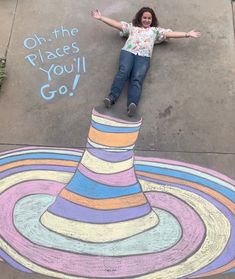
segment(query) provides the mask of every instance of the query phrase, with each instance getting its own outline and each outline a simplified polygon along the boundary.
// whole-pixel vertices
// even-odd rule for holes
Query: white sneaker
[[[109,109],[110,107],[111,109],[112,101],[109,99],[111,98],[106,97],[104,100],[105,107]]]
[[[131,117],[135,115],[136,109],[137,107],[135,103],[131,103],[128,107],[128,109],[127,113],[129,117]]]

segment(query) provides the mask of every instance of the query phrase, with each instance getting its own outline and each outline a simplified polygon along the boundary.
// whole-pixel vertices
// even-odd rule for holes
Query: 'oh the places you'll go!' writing
[[[73,96],[77,87],[82,73],[86,73],[86,61],[85,56],[81,55],[77,40],[75,40],[79,32],[79,28],[73,28],[67,29],[62,26],[54,29],[48,37],[40,36],[36,34],[24,39],[23,44],[26,49],[31,52],[25,56],[25,60],[32,66],[42,72],[47,80],[40,88],[40,94],[44,100],[51,100],[58,95],[64,95]],[[62,77],[66,75],[71,75],[71,78],[66,80],[70,80],[70,84],[63,82],[63,85],[58,77]],[[65,40],[70,42],[65,43]]]

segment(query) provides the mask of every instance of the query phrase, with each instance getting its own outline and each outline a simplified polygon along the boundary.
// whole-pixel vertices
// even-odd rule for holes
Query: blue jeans
[[[132,54],[133,53],[123,50],[121,50],[119,61],[119,69],[114,79],[109,96],[111,100],[112,100],[114,104],[119,97],[124,86],[126,81],[129,80],[128,96],[127,101],[127,107],[132,103],[138,104],[141,95],[143,82],[150,65],[150,57],[146,57]]]

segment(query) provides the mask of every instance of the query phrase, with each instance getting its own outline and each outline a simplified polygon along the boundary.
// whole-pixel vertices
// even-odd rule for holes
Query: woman
[[[143,82],[150,65],[150,58],[152,55],[153,48],[155,43],[163,41],[170,38],[199,38],[201,33],[194,30],[187,32],[174,32],[169,29],[164,29],[159,27],[158,20],[152,8],[144,7],[138,11],[133,20],[132,23],[120,22],[110,18],[101,15],[100,11],[96,10],[91,13],[94,18],[104,23],[121,31],[123,35],[129,37],[121,51],[119,62],[119,69],[114,79],[109,95],[104,99],[104,103],[107,108],[110,108],[118,99],[124,86],[126,81],[129,80],[128,96],[127,101],[127,112],[130,117],[134,115],[141,96]]]

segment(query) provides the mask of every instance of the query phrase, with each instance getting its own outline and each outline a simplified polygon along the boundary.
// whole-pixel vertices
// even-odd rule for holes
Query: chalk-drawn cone
[[[78,167],[72,179],[60,193],[54,202],[41,217],[41,223],[49,229],[70,237],[79,239],[89,242],[106,242],[113,241],[129,237],[147,230],[157,225],[158,221],[158,217],[151,207],[143,192],[135,174],[134,165],[134,155],[133,148],[138,136],[141,124],[141,120],[137,121],[127,121],[111,117],[100,113],[93,108],[91,125],[89,131],[86,148]]]

